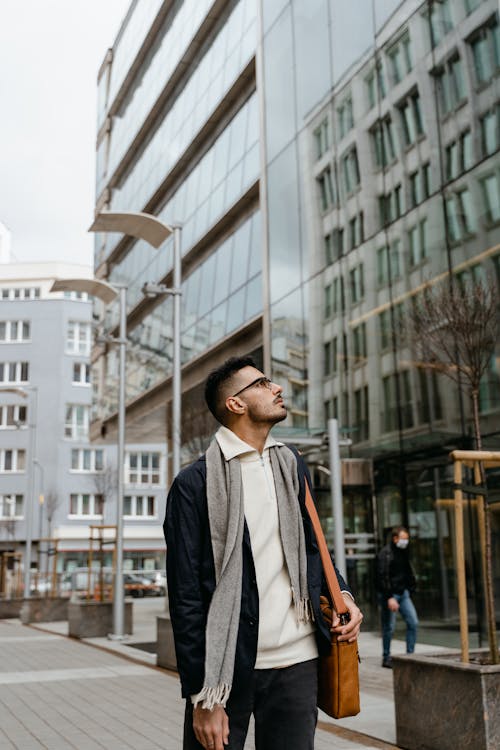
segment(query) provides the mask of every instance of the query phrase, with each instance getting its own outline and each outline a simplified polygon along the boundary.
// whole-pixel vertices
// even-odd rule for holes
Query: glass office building
[[[336,0],[248,0],[228,1],[133,2],[112,50],[106,56],[99,75],[96,210],[145,211],[182,226],[183,461],[202,451],[214,427],[203,407],[202,388],[208,370],[230,355],[252,353],[264,370],[284,385],[290,408],[281,436],[294,437],[307,453],[327,533],[331,533],[327,455],[320,444],[329,416],[338,419],[342,434],[352,441],[343,462],[345,524],[351,576],[363,602],[373,602],[373,551],[389,527],[403,522],[412,528],[420,594],[428,617],[453,615],[456,597],[452,555],[453,521],[445,505],[436,502],[451,497],[450,449],[472,445],[469,403],[454,385],[417,367],[398,333],[399,323],[419,286],[441,274],[500,280],[500,41],[498,3],[494,0],[362,0],[349,4]],[[172,239],[158,249],[123,235],[97,235],[95,251],[96,275],[128,285],[127,429],[133,440],[169,438],[172,353],[172,298],[148,300],[141,291],[145,281],[172,283]],[[111,436],[116,426],[116,364],[113,350],[96,352],[94,436]],[[499,363],[494,356],[481,390],[481,422],[487,448],[499,445]],[[472,599],[478,591],[476,522],[471,514],[467,537]],[[497,588],[500,584],[500,519],[493,512],[493,538]],[[102,316],[109,329],[118,321],[112,309]],[[496,477],[490,476],[490,496],[495,499]]]

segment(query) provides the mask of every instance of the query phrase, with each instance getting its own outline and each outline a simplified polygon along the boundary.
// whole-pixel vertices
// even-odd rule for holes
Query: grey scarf
[[[240,462],[238,457],[226,461],[215,438],[206,452],[208,513],[215,569],[216,586],[209,608],[206,629],[205,677],[203,687],[197,698],[197,703],[202,702],[203,708],[211,709],[218,703],[225,705],[231,691],[240,614],[242,584],[244,509]],[[298,499],[299,486],[296,459],[289,447],[276,445],[269,448],[277,499],[281,541],[291,583],[292,596],[298,622],[306,622],[312,619],[307,582],[307,564],[304,534]]]

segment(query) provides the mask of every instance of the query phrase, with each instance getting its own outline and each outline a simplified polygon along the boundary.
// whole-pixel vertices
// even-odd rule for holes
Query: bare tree
[[[113,466],[106,466],[102,471],[96,472],[93,476],[93,481],[96,494],[100,495],[102,506],[102,515],[104,519],[105,504],[116,493],[118,476],[116,468]]]
[[[44,506],[45,514],[47,521],[48,534],[48,538],[51,538],[52,534],[52,523],[56,512],[61,502],[61,499],[58,495],[56,491],[52,490],[46,494],[44,498]]]
[[[3,517],[0,521],[0,529],[5,530],[5,535],[7,539],[14,539],[16,530],[17,520],[15,517]]]
[[[479,396],[481,382],[488,370],[499,337],[499,299],[496,284],[477,282],[461,285],[453,278],[448,278],[445,282],[434,286],[428,285],[416,300],[407,317],[406,330],[416,351],[417,365],[432,369],[455,381],[461,389],[469,395],[471,402],[473,427],[476,451],[482,450],[482,441],[479,411]],[[490,656],[493,664],[497,664],[499,660],[497,643],[493,586],[490,511],[485,495],[481,497],[484,507],[484,532],[485,538],[484,583]],[[484,468],[481,464],[481,484],[485,484]]]

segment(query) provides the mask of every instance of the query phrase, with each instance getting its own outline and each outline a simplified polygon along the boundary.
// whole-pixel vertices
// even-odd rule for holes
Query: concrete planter
[[[24,602],[24,598],[15,598],[11,599],[5,599],[0,600],[0,620],[3,619],[19,618],[20,614],[21,608]]]
[[[32,597],[28,599],[24,599],[21,607],[19,616],[22,623],[25,624],[44,622],[62,621],[67,619],[68,601],[68,597]]]
[[[82,601],[70,602],[68,606],[68,632],[69,636],[78,638],[106,637],[108,634],[113,632],[113,602]],[[124,621],[124,626],[125,634],[131,635],[133,631],[133,602],[125,602]]]
[[[171,621],[168,612],[165,615],[157,616],[157,666],[177,671],[177,667],[173,633]]]
[[[393,669],[397,746],[408,750],[456,750],[460,748],[470,748],[476,750],[498,750],[500,746],[500,666],[484,665],[476,662],[465,664],[460,662],[460,652],[449,654],[393,656]],[[488,654],[487,650],[471,652],[471,659]]]

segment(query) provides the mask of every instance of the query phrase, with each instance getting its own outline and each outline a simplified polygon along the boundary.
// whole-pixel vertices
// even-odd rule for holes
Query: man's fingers
[[[229,722],[227,714],[225,714],[223,721],[223,727],[222,738],[225,745],[227,745],[229,741]]]

